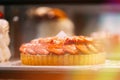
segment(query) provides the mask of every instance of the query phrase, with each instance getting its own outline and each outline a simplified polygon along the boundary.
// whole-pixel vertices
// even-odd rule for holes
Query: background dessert
[[[62,30],[63,31],[69,35],[70,36],[75,34],[74,31],[74,24],[71,19],[70,19],[65,11],[59,8],[45,7],[35,7],[37,8],[32,8],[28,9],[27,14],[29,17],[29,18],[26,24],[28,24],[25,26],[27,26],[32,23],[33,23],[33,27],[34,25],[33,29],[35,29],[36,26],[36,30],[37,34],[36,33],[35,38],[44,37],[50,37],[54,36]]]
[[[8,46],[9,46],[10,41],[9,34],[9,25],[8,21],[7,21],[4,19],[0,19],[0,62],[4,62],[9,60],[11,56],[11,54]]]
[[[108,31],[99,31],[101,32],[96,32],[92,33],[91,37],[95,39],[95,40],[100,42],[100,43],[105,45],[103,46],[105,51],[106,51],[107,57],[109,60],[120,60],[120,34],[116,33],[112,33]]]

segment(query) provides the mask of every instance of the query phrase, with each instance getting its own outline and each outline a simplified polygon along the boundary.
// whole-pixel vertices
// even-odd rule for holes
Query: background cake
[[[4,62],[9,60],[11,56],[11,54],[8,46],[9,46],[10,41],[9,36],[9,25],[8,21],[7,21],[4,19],[0,19],[0,62]]]

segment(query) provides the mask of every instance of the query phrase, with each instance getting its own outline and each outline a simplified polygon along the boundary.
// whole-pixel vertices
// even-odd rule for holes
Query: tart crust
[[[101,64],[105,63],[106,57],[105,58],[105,53],[90,54],[81,54],[77,55],[79,54],[73,55],[68,54],[66,55],[33,55],[25,53],[23,53],[19,54],[21,55],[21,62],[26,65],[38,65],[43,66],[43,65],[47,66],[51,66],[53,65],[57,66],[61,65],[64,66],[68,66],[72,65],[70,66],[75,65],[92,65]]]

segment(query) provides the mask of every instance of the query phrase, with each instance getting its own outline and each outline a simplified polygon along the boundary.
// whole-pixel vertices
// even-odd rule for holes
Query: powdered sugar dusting
[[[68,36],[64,31],[60,31],[56,36],[63,39]]]

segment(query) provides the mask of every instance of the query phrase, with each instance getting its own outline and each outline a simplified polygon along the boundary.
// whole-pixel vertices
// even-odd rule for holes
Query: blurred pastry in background
[[[7,21],[4,19],[0,19],[0,62],[4,62],[9,60],[11,56],[11,54],[8,46],[9,46],[10,41],[9,34],[9,25],[8,21]]]
[[[41,37],[49,37],[54,36],[61,31],[63,31],[70,36],[74,35],[74,26],[73,22],[69,19],[66,13],[60,9],[56,8],[44,7],[37,7],[39,8],[32,9],[28,11],[29,18],[30,17],[38,24],[34,27],[37,27],[37,33],[36,38]]]
[[[120,60],[120,34],[110,33],[112,32],[106,31],[102,31],[98,32],[95,32],[91,34],[92,39],[93,38],[97,40],[95,41],[100,41],[98,42],[104,44],[104,46],[102,46],[104,50],[105,50],[107,54],[107,58],[109,59],[116,60]]]
[[[108,50],[110,46],[110,41],[109,40],[111,33],[110,35],[109,31],[98,31],[96,32],[91,33],[91,37],[94,39],[96,40],[94,41],[101,43],[97,46],[101,46],[104,50],[106,52],[110,51]],[[101,45],[102,43],[102,47]]]
[[[109,54],[109,59],[116,60],[120,60],[120,34],[111,34],[108,39],[109,45],[108,47],[107,45],[108,50],[106,51],[108,51],[110,55]]]

